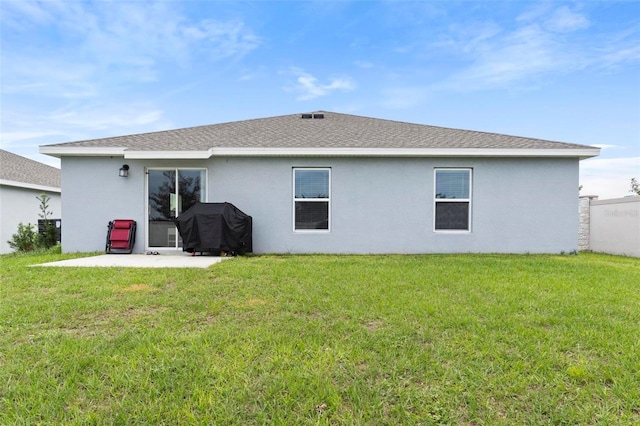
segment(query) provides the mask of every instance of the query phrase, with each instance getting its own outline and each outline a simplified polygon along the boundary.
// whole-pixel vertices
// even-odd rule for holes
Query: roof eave
[[[573,148],[550,148],[546,149],[526,148],[520,149],[516,148],[292,148],[250,147],[246,148],[228,147],[218,147],[203,151],[138,151],[128,150],[124,147],[97,148],[93,147],[68,147],[40,146],[40,153],[56,157],[71,156],[122,156],[126,159],[207,159],[211,157],[340,157],[571,157],[583,159],[594,157],[600,155],[600,148],[595,147]]]
[[[39,147],[39,153],[59,158],[66,156],[89,156],[93,157],[98,156],[125,156],[126,147],[79,147],[57,146],[52,146],[44,145]]]
[[[212,155],[210,150],[205,151],[125,151],[124,155],[125,159],[209,159]]]
[[[600,155],[600,148],[590,147],[583,148],[524,149],[465,148],[213,148],[209,150],[210,156],[280,156],[325,157],[571,157],[583,159],[594,157]]]
[[[35,190],[40,191],[57,193],[61,193],[61,187],[56,187],[36,184],[23,182],[14,181],[10,180],[0,179],[0,185],[5,186],[10,186],[19,188]]]

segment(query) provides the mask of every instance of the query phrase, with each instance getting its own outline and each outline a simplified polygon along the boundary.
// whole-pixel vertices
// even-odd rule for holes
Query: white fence
[[[599,200],[593,196],[580,197],[580,222],[579,249],[637,257],[640,257],[640,197],[631,197],[603,200]]]

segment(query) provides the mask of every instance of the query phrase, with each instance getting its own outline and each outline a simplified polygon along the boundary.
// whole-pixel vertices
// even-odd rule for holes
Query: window
[[[435,169],[435,208],[434,227],[435,231],[470,231],[471,216],[470,212],[471,198],[471,169]]]
[[[315,230],[329,231],[330,215],[330,169],[326,168],[293,168],[294,180],[294,231]]]

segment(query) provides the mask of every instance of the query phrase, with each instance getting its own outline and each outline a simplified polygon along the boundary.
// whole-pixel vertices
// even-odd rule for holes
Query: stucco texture
[[[321,158],[265,157],[259,158],[221,157],[204,160],[127,160],[105,157],[62,157],[63,210],[65,223],[62,239],[63,252],[103,251],[108,221],[118,218],[133,219],[138,222],[137,241],[133,252],[144,252],[147,248],[146,230],[147,204],[145,169],[159,167],[207,168],[207,202],[230,202],[253,217],[253,244],[255,253],[453,253],[458,252],[511,253],[555,253],[578,250],[578,158]],[[327,167],[331,169],[330,231],[317,233],[293,232],[293,167]],[[472,168],[471,232],[434,232],[434,169],[441,167]],[[117,171],[126,162],[130,167],[128,178],[120,178]]]
[[[49,205],[50,219],[61,219],[61,195],[57,192],[52,192],[6,185],[0,185],[0,216],[2,219],[0,222],[0,254],[10,253],[14,250],[9,246],[8,242],[17,231],[20,223],[33,225],[36,232],[40,213],[40,201],[36,198],[44,193],[50,197]]]

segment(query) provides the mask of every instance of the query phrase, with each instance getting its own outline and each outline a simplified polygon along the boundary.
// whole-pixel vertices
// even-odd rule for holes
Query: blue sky
[[[608,198],[629,195],[631,176],[640,179],[640,1],[459,1],[334,1],[188,1],[113,1],[109,2],[0,0],[1,50],[1,145],[5,150],[57,166],[57,160],[37,153],[39,145],[319,110],[324,110],[441,126],[486,131],[601,146],[601,157],[581,162],[582,193]]]

